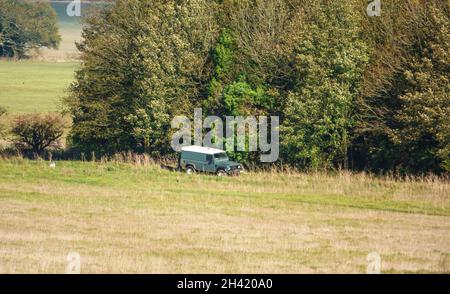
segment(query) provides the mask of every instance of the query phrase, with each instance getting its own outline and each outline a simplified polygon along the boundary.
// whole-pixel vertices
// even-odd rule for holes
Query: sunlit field
[[[333,175],[293,173],[248,173],[239,177],[221,178],[203,175],[188,175],[166,171],[144,159],[139,164],[76,162],[58,162],[55,169],[50,168],[48,162],[11,159],[0,161],[0,270],[4,273],[64,273],[67,264],[66,257],[71,251],[81,254],[81,272],[87,273],[366,273],[367,255],[374,251],[381,256],[383,273],[437,273],[450,272],[450,186],[448,181],[434,177],[399,180],[388,178],[375,178],[366,174],[337,173]]]
[[[0,105],[6,108],[10,114],[37,112],[46,112],[57,111],[61,100],[67,93],[67,89],[74,78],[74,71],[77,67],[77,63],[71,62],[46,62],[26,60],[24,61],[12,61],[0,60]]]

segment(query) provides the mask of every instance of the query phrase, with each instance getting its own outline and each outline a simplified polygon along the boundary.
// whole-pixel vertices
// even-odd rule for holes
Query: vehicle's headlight
[[[238,165],[238,169],[241,169],[241,165]]]
[[[229,170],[231,170],[231,167],[228,166],[226,169]]]

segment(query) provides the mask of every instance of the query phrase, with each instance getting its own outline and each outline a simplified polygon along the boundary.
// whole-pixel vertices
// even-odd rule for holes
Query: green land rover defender
[[[197,172],[214,173],[220,176],[233,175],[240,174],[243,170],[242,165],[236,162],[230,161],[225,151],[208,147],[194,146],[190,146],[186,147],[183,147],[179,160],[179,169],[184,170],[189,174]]]

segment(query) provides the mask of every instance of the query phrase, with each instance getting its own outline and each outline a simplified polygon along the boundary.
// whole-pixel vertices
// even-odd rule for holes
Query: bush
[[[29,114],[25,115],[21,115],[15,118],[13,122],[12,134],[15,138],[15,144],[20,150],[31,151],[36,155],[43,155],[44,151],[49,148],[58,148],[60,145],[60,140],[64,132],[65,124],[62,116],[54,114],[48,114],[44,115],[36,114]]]

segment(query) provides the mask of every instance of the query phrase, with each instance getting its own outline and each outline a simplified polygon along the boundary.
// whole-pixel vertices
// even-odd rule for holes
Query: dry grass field
[[[333,175],[292,173],[248,173],[239,177],[225,178],[203,175],[189,176],[164,170],[155,165],[136,165],[120,163],[58,162],[55,169],[50,169],[48,162],[11,159],[0,161],[0,271],[4,273],[64,273],[67,263],[66,258],[69,251],[81,254],[81,273],[366,273],[368,253],[377,252],[382,258],[382,273],[435,273],[450,272],[450,186],[449,181],[431,177],[398,181],[388,178],[377,178],[364,174],[337,173]]]

